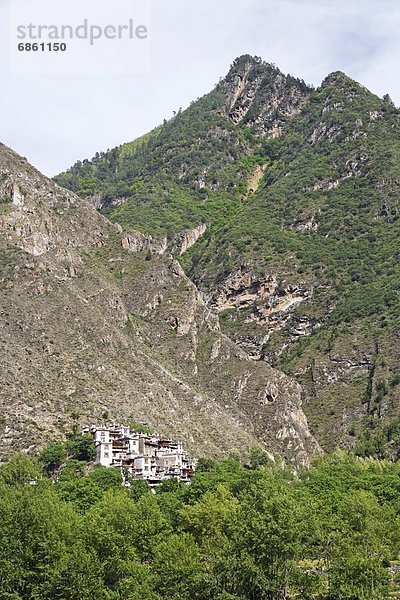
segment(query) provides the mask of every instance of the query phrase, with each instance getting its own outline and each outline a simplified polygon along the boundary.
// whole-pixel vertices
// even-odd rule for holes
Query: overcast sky
[[[205,93],[225,74],[234,58],[245,53],[261,56],[264,60],[274,63],[283,71],[304,79],[308,83],[318,85],[327,74],[336,70],[342,70],[380,96],[388,92],[396,104],[400,106],[400,0],[152,0],[152,19],[150,29],[152,49],[152,67],[149,75],[80,76],[9,75],[4,61],[5,49],[0,43],[1,92],[0,97],[0,141],[12,147],[50,177],[70,166],[77,160],[92,157],[96,151],[105,150],[137,137],[171,116],[173,111]],[[7,0],[0,0],[0,32],[2,40],[6,39],[7,16],[6,9]]]

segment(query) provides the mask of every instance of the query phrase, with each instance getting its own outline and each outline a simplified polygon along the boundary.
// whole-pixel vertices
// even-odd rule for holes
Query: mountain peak
[[[235,59],[227,75],[220,83],[218,89],[224,93],[226,100],[222,113],[236,124],[243,123],[254,128],[256,133],[264,137],[277,137],[281,135],[289,118],[298,113],[312,91],[304,82],[289,75],[284,75],[274,64],[265,62],[259,57],[246,54]]]
[[[253,68],[258,68],[258,70],[273,71],[280,73],[280,70],[274,64],[263,61],[261,57],[257,56],[253,56],[249,54],[243,54],[235,59],[231,65],[228,75],[228,77],[230,73],[239,73],[247,70]]]
[[[338,70],[331,73],[324,79],[321,85],[322,88],[332,86],[342,85],[346,85],[359,86],[359,84],[343,72]]]

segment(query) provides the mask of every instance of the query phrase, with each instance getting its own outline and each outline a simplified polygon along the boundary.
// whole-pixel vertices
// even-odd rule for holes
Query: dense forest
[[[245,465],[235,453],[218,462],[203,458],[190,487],[170,479],[152,493],[146,482],[136,480],[128,487],[123,486],[120,470],[92,465],[93,448],[89,439],[77,437],[63,444],[56,442],[47,447],[37,459],[18,454],[0,468],[0,600],[93,600],[174,600],[297,599],[364,600],[397,598],[396,571],[400,571],[399,554],[400,464],[357,457],[341,452],[317,458],[311,469],[296,473],[281,465],[274,464],[261,447],[253,447]]]

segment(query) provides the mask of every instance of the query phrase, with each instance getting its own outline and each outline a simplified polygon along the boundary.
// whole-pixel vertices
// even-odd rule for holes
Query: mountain
[[[341,72],[331,73],[316,90],[256,57],[245,55],[235,60],[227,76],[208,94],[144,137],[77,164],[55,180],[85,198],[125,230],[135,229],[158,238],[171,247],[189,277],[201,291],[208,307],[218,312],[222,331],[258,364],[267,363],[284,371],[301,385],[304,408],[313,434],[325,449],[355,447],[360,455],[400,457],[400,367],[397,349],[399,341],[400,229],[400,113],[387,95],[382,100]]]
[[[0,284],[1,365],[0,411],[1,459],[18,450],[33,451],[49,440],[63,435],[75,425],[110,420],[145,424],[152,429],[181,439],[196,456],[221,456],[226,450],[237,449],[246,454],[249,446],[260,443],[273,454],[283,456],[299,464],[306,464],[319,448],[309,431],[301,406],[300,388],[296,382],[266,364],[253,361],[220,331],[217,314],[207,306],[200,292],[188,278],[171,252],[186,241],[184,235],[170,243],[133,231],[127,232],[98,213],[92,205],[43,176],[9,148],[0,144]]]
[[[66,173],[59,175],[55,181],[84,197],[88,197],[112,219],[127,228],[132,228],[155,235],[174,234],[206,222],[215,230],[233,216],[261,177],[267,160],[260,135],[278,135],[285,127],[291,115],[297,114],[311,91],[303,82],[283,75],[277,68],[246,56],[236,60],[226,79],[222,80],[211,93],[193,103],[190,107],[148,134],[130,144],[125,144],[106,153],[97,154],[92,161],[79,162]]]

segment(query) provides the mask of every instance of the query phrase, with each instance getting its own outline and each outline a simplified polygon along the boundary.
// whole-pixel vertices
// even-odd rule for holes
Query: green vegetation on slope
[[[386,180],[394,181],[400,177],[399,113],[394,107],[381,101],[360,86],[344,78],[313,93],[300,115],[292,120],[288,135],[266,142],[265,152],[274,158],[274,164],[267,174],[267,183],[229,225],[217,234],[208,251],[204,253],[199,265],[207,280],[218,277],[221,262],[225,271],[246,261],[254,261],[260,270],[286,265],[290,256],[294,273],[318,282],[318,287],[330,286],[335,301],[340,294],[341,300],[331,318],[337,322],[376,312],[397,299],[395,283],[399,284],[397,255],[400,227],[396,214],[390,220],[383,212],[391,192],[395,201],[399,199]],[[297,226],[311,219],[315,220],[315,230],[301,231]],[[354,112],[329,107],[345,104],[344,93]],[[377,119],[364,123],[373,111],[379,112]]]
[[[246,55],[234,61],[226,80],[222,80],[213,91],[192,103],[187,110],[178,112],[173,118],[143,137],[133,142],[96,155],[91,161],[78,162],[70,170],[55,177],[57,182],[84,197],[99,194],[106,215],[126,228],[157,235],[177,233],[206,221],[214,231],[226,224],[237,211],[250,191],[248,185],[258,167],[266,164],[268,160],[262,146],[260,135],[251,124],[262,113],[264,101],[278,84],[290,98],[294,90],[300,94],[307,94],[309,89],[303,82],[289,76],[283,76],[277,68]],[[238,77],[246,77],[246,86],[259,85],[259,95],[254,98],[251,106],[242,122],[236,124],[228,115],[232,93],[234,96]],[[271,112],[270,121],[282,116],[275,107]]]
[[[216,112],[222,105],[221,94],[215,90],[189,108],[132,145],[123,145],[108,152],[96,155],[92,161],[79,162],[67,172],[56,177],[57,182],[84,197],[100,192],[105,208],[104,213],[113,221],[118,222],[127,229],[137,229],[143,232],[158,235],[166,233],[173,234],[205,222],[217,227],[225,223],[235,212],[239,203],[247,194],[247,180],[257,165],[265,162],[266,158],[260,153],[259,144],[251,134],[241,131]],[[119,204],[115,199],[124,199]]]
[[[399,260],[400,228],[400,207],[399,188],[400,174],[399,111],[389,102],[381,100],[342,74],[336,73],[329,77],[321,88],[312,93],[301,113],[291,121],[286,136],[266,142],[264,150],[274,161],[266,176],[266,183],[229,223],[215,234],[212,240],[193,263],[192,276],[204,286],[213,290],[224,275],[245,264],[261,275],[271,273],[290,284],[313,290],[312,299],[300,304],[293,312],[292,327],[307,319],[315,330],[311,337],[293,339],[291,327],[284,327],[270,335],[262,351],[273,360],[274,365],[297,377],[304,387],[307,402],[305,409],[317,438],[329,449],[338,443],[352,444],[350,432],[356,426],[356,436],[368,436],[396,415],[399,405],[399,387],[388,385],[400,368],[393,350],[396,346],[400,322],[400,264]],[[367,362],[370,373],[344,382],[341,388],[336,382],[343,374],[333,375],[330,382],[316,391],[324,373],[315,374],[317,381],[308,380],[309,375],[314,376],[319,363],[332,359],[338,361]],[[238,310],[224,315],[225,331],[238,339],[251,335],[251,325]],[[387,368],[377,370],[368,396],[368,385],[376,353]],[[339,431],[338,420],[350,413],[350,422],[345,431]],[[386,383],[385,394],[378,394],[378,388]],[[361,418],[367,412],[369,419]]]
[[[273,600],[296,598],[320,600],[386,600],[398,591],[391,569],[397,565],[400,539],[399,520],[400,467],[383,461],[362,461],[341,453],[319,459],[312,468],[296,477],[290,471],[273,466],[261,448],[253,447],[251,464],[245,470],[234,456],[219,462],[201,459],[198,471],[190,487],[171,480],[163,484],[154,496],[144,481],[135,481],[130,488],[123,488],[119,470],[94,467],[77,460],[65,461],[55,477],[48,469],[48,455],[54,453],[54,444],[42,454],[41,462],[18,455],[0,469],[0,534],[3,541],[0,551],[0,598],[6,600],[56,599],[87,600],[191,599],[208,600],[260,599]]]

